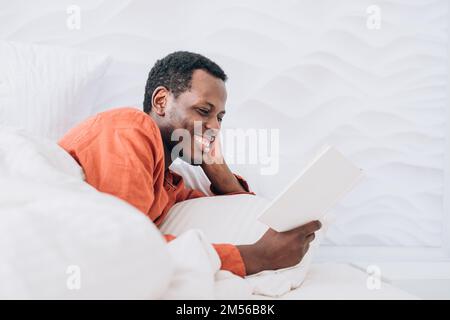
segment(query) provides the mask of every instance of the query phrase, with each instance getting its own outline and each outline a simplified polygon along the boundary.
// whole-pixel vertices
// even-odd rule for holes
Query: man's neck
[[[171,157],[171,153],[168,149],[164,143],[163,141],[164,153],[165,171],[169,168],[173,161],[172,161]]]
[[[164,150],[164,155],[165,169],[164,171],[166,172],[172,163],[173,162],[171,158],[171,153],[168,148],[166,144],[164,142],[164,133],[160,126],[159,120],[156,115],[156,117],[151,113],[147,114],[155,121],[160,131],[161,137]]]

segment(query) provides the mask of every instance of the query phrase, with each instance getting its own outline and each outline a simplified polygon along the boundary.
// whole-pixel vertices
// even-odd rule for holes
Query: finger
[[[303,251],[303,256],[307,253],[310,247],[309,243],[308,243],[302,248],[304,248]]]
[[[306,241],[309,243],[313,241],[314,241],[315,237],[315,233],[311,233],[313,234],[309,234],[306,238]]]
[[[308,223],[302,226],[303,230],[307,236],[308,235],[311,234],[319,230],[322,226],[321,222],[317,220]]]
[[[314,230],[315,227],[320,227],[321,225],[319,221],[318,220],[316,221],[312,221],[297,227],[286,232],[297,232],[301,230],[303,231],[308,230]],[[315,231],[312,231],[309,233],[313,232]]]
[[[320,221],[316,220],[295,228],[291,230],[283,232],[283,233],[300,235],[304,237],[319,230],[320,229],[322,225]]]

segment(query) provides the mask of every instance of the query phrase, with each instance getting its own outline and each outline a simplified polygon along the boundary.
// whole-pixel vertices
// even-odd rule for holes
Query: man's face
[[[221,122],[225,112],[225,106],[227,94],[224,82],[217,78],[202,70],[195,70],[192,76],[191,88],[181,94],[175,99],[172,94],[168,94],[166,103],[164,116],[159,123],[163,138],[164,143],[170,152],[176,146],[176,150],[182,149],[182,158],[186,161],[192,164],[200,164],[202,161],[202,156],[203,152],[208,152],[210,145],[215,139],[221,127]],[[183,139],[179,139],[178,135],[173,142],[172,133],[177,129],[184,129]],[[196,126],[194,131],[194,122]]]

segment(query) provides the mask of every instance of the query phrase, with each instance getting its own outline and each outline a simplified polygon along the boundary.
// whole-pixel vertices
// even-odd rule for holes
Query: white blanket
[[[34,138],[21,131],[0,127],[0,298],[33,299],[56,299],[128,298],[143,299],[158,298],[167,289],[173,272],[173,266],[164,239],[150,220],[130,205],[112,196],[100,193],[83,181],[82,171],[70,155],[56,145],[40,138]]]
[[[304,300],[309,299],[365,299],[417,299],[416,297],[381,281],[379,288],[373,288],[367,285],[369,275],[346,264],[328,263],[312,264],[304,281],[301,270],[289,270],[279,274],[273,273],[261,278],[263,282],[245,280],[227,271],[219,271],[220,263],[217,255],[201,231],[197,230],[186,231],[183,235],[169,243],[168,247],[176,266],[176,272],[168,289],[162,298],[169,299],[298,299]],[[300,286],[294,290],[288,284],[294,284],[301,277]],[[260,289],[264,290],[264,294],[257,294]],[[271,294],[267,295],[268,289]]]
[[[220,269],[220,259],[212,246],[201,231],[197,230],[189,230],[169,243],[168,247],[176,267],[176,271],[169,288],[163,298],[170,299],[250,299],[255,294],[261,294],[270,297],[278,297],[292,290],[293,286],[299,287],[304,278],[304,273],[306,270],[295,268],[279,273],[275,273],[271,271],[266,271],[252,277],[244,279],[229,272]],[[310,258],[309,254],[306,258]]]

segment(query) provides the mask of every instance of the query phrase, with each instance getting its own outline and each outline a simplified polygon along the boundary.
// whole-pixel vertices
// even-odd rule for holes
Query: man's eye
[[[218,116],[218,121],[221,122],[223,121],[223,118],[219,117]]]
[[[198,109],[198,112],[203,115],[205,115],[209,114],[209,110],[202,109]]]

